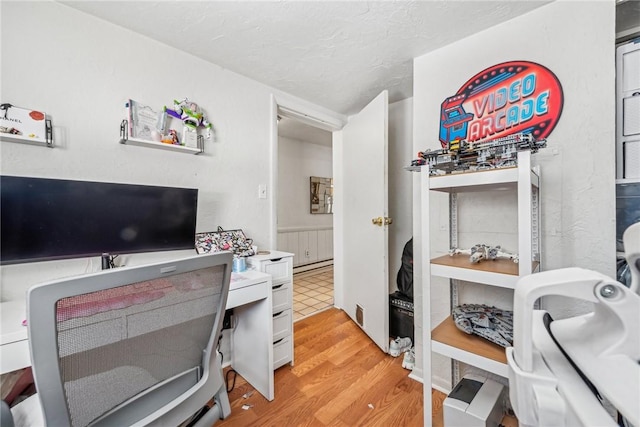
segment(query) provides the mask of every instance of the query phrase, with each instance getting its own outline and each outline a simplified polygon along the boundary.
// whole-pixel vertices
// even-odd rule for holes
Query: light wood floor
[[[382,352],[348,317],[343,311],[333,308],[294,323],[295,355],[295,366],[286,365],[275,372],[275,401],[268,402],[238,375],[234,389],[229,394],[232,410],[232,415],[215,426],[423,426],[422,384],[408,378],[409,371],[401,367],[402,357],[394,358]],[[434,404],[440,408],[445,395],[434,391]],[[244,393],[254,391],[250,397],[243,398]],[[242,409],[242,405],[252,405],[247,409]]]

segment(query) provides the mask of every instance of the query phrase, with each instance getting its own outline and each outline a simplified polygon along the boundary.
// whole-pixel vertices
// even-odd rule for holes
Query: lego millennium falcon
[[[492,306],[491,307],[481,304],[464,304],[456,307],[452,310],[452,317],[457,328],[468,334],[473,334],[477,335],[503,347],[508,347],[512,345],[513,341],[513,311],[501,310]]]

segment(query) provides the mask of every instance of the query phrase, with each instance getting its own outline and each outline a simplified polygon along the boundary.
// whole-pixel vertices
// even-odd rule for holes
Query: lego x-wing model
[[[528,275],[517,282],[514,299],[514,346],[506,349],[509,371],[510,399],[521,426],[610,426],[627,425],[640,426],[640,222],[627,229],[623,236],[627,260],[632,272],[632,279],[630,288],[598,272],[577,268],[569,268]],[[559,295],[593,302],[593,311],[589,314],[554,321],[547,312],[533,309],[535,301],[547,295]],[[618,411],[619,425],[605,408],[602,397]]]
[[[492,246],[481,244],[477,244],[469,249],[465,249],[453,248],[449,251],[449,255],[452,256],[458,254],[465,254],[470,255],[469,259],[471,263],[477,263],[483,260],[510,259],[515,263],[519,262],[518,254],[513,254],[502,250],[500,246]]]

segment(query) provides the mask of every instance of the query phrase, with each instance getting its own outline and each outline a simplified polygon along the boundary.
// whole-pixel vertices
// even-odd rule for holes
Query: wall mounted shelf
[[[45,147],[52,148],[54,147],[53,142],[52,124],[50,119],[45,119],[45,139],[36,138],[32,138],[27,136],[7,133],[0,133],[0,140],[4,141],[20,143]]]
[[[133,145],[171,151],[197,155],[203,153],[204,153],[204,138],[199,134],[197,142],[198,147],[189,147],[180,145],[170,144],[155,141],[129,138],[128,128],[128,122],[126,119],[121,122],[120,129],[120,138],[119,143],[127,145]]]

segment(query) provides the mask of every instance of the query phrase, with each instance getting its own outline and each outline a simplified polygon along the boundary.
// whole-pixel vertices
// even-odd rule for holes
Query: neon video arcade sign
[[[518,133],[532,133],[536,139],[544,138],[549,135],[559,120],[562,111],[564,98],[561,85],[555,74],[540,64],[524,61],[512,61],[495,65],[482,71],[470,79],[452,96],[447,98],[441,105],[440,128],[439,138],[443,148],[447,148],[450,142],[463,139],[469,142],[474,142],[502,137]]]

